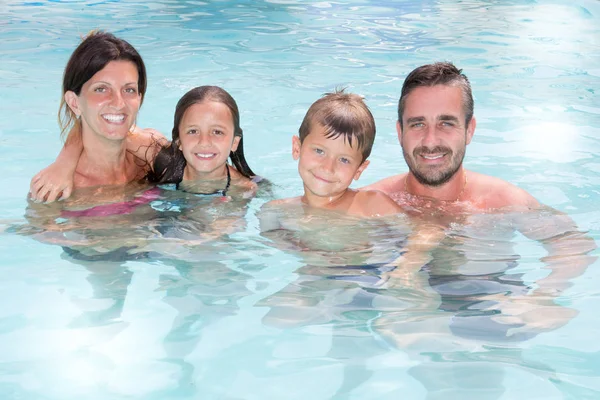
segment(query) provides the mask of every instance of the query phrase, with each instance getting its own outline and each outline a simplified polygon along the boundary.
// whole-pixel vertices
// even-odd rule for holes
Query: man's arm
[[[598,257],[589,254],[598,247],[593,238],[580,230],[572,219],[567,215],[549,207],[545,207],[537,211],[523,214],[517,217],[515,221],[517,229],[525,236],[541,243],[548,253],[542,260],[550,271],[549,275],[537,281],[538,289],[535,290],[539,293],[560,293],[572,285],[570,280],[583,274],[586,270]]]
[[[541,258],[550,273],[545,277],[535,281],[536,288],[526,295],[499,296],[498,302],[493,308],[502,311],[494,318],[501,323],[513,323],[517,321],[523,326],[511,329],[509,334],[513,335],[520,332],[530,331],[536,333],[553,330],[565,325],[577,315],[577,310],[555,303],[555,299],[572,285],[572,279],[582,275],[586,270],[598,257],[589,254],[597,248],[595,241],[583,232],[578,229],[574,221],[568,216],[550,208],[545,208],[520,215],[515,219],[515,223],[520,232],[529,238],[540,242],[549,254]]]

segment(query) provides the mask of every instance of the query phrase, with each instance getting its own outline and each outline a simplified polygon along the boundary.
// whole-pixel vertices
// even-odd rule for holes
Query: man
[[[476,127],[473,96],[468,78],[451,63],[440,62],[415,68],[407,77],[402,89],[398,107],[397,133],[409,171],[377,182],[365,188],[385,192],[413,215],[426,221],[428,227],[438,227],[438,240],[425,240],[422,253],[411,256],[426,266],[414,270],[416,262],[408,263],[401,259],[396,270],[389,274],[400,285],[418,281],[425,271],[430,285],[440,296],[440,310],[455,312],[449,326],[454,335],[447,339],[453,341],[456,335],[478,340],[525,340],[543,331],[557,329],[576,315],[576,311],[557,305],[553,300],[571,285],[570,280],[581,275],[596,258],[588,254],[597,247],[593,239],[579,231],[570,217],[542,205],[526,191],[500,179],[467,170],[463,166],[466,147],[470,142]],[[538,241],[549,254],[540,258],[549,274],[532,282],[521,279],[514,271],[520,257],[514,250],[514,236],[515,228],[527,237]],[[391,313],[381,317],[374,327],[384,337],[400,346],[405,346],[409,341],[427,339],[427,330],[418,330],[418,335],[408,336],[404,315]],[[443,330],[443,326],[436,326],[429,334],[436,335]]]
[[[409,168],[409,172],[384,179],[365,188],[383,191],[401,203],[411,200],[411,195],[443,201],[467,203],[472,209],[485,210],[509,207],[530,208],[539,206],[538,202],[527,192],[503,180],[466,170],[463,166],[466,146],[471,142],[476,126],[476,121],[473,115],[474,103],[469,79],[451,63],[439,62],[415,68],[406,78],[402,90],[398,108],[398,119],[396,127],[403,154]]]

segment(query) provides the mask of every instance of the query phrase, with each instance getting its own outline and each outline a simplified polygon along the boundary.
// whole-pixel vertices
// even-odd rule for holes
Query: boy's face
[[[368,161],[362,161],[362,152],[355,146],[351,147],[342,135],[332,140],[325,137],[326,131],[324,127],[316,125],[301,144],[299,137],[293,136],[293,159],[299,160],[298,169],[304,184],[305,194],[310,194],[321,197],[334,197],[343,195],[353,180],[357,180],[368,165]]]

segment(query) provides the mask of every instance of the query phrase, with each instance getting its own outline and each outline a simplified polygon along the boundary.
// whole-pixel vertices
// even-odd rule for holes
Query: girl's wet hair
[[[64,98],[65,92],[72,91],[79,97],[84,84],[105,67],[111,61],[130,61],[137,67],[138,75],[138,92],[140,93],[142,102],[147,88],[147,78],[145,65],[140,55],[134,47],[125,40],[115,37],[113,34],[101,31],[92,31],[82,41],[72,54],[66,66],[63,77],[62,96],[58,116],[62,138],[73,127],[80,128],[74,130],[75,134],[81,135],[80,123],[73,112],[66,103]]]
[[[178,101],[175,112],[172,134],[172,141],[170,145],[162,149],[157,155],[154,162],[153,170],[149,173],[148,178],[151,182],[160,183],[178,183],[182,181],[185,168],[187,163],[181,150],[179,150],[180,140],[179,126],[186,111],[192,105],[206,101],[212,101],[222,103],[228,107],[232,115],[234,127],[234,135],[240,137],[240,140],[236,151],[230,153],[230,158],[237,171],[246,177],[252,179],[257,175],[250,169],[245,159],[243,147],[243,132],[240,126],[240,120],[239,111],[236,103],[232,96],[222,88],[215,86],[201,86],[190,90]]]

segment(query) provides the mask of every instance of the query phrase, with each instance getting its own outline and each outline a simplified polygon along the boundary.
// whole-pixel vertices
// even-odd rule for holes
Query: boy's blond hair
[[[343,135],[348,144],[353,148],[353,141],[362,152],[363,162],[369,157],[374,141],[376,132],[375,121],[368,107],[361,96],[344,92],[344,88],[331,93],[327,93],[311,105],[305,116],[299,129],[299,137],[301,144],[317,123],[326,129],[326,137],[332,139]]]

